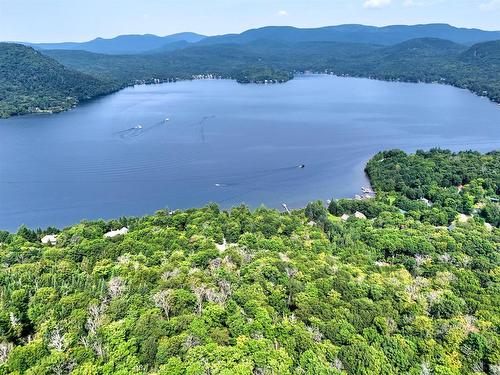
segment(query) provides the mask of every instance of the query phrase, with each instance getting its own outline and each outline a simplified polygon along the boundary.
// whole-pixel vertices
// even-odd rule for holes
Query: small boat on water
[[[298,165],[297,168],[302,169],[306,168],[305,167],[305,164],[300,164],[302,165]]]
[[[138,125],[133,128],[138,129],[142,129],[143,127],[143,126],[139,124],[140,125]]]
[[[163,121],[168,122],[170,121],[170,118],[167,118]]]

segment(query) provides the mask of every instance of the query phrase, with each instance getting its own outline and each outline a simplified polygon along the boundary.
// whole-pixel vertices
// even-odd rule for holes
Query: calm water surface
[[[298,207],[311,200],[351,196],[360,192],[360,187],[367,184],[363,169],[365,162],[379,150],[397,148],[412,151],[421,148],[438,147],[487,151],[500,148],[500,107],[466,91],[440,85],[394,83],[327,76],[303,76],[282,85],[242,85],[226,80],[182,82],[129,88],[61,114],[23,116],[0,121],[0,229],[14,230],[23,223],[31,227],[62,226],[73,224],[84,218],[91,219],[147,214],[161,208],[184,208],[203,205],[212,201],[224,207],[245,203],[255,207],[261,204],[279,208],[284,201],[291,207]]]

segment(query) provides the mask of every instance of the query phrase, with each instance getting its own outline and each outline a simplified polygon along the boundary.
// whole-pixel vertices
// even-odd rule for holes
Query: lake
[[[202,206],[215,201],[225,208],[244,203],[255,208],[261,204],[279,209],[284,201],[291,207],[300,207],[313,200],[354,196],[368,183],[363,171],[365,162],[377,151],[394,148],[410,151],[435,147],[487,151],[498,149],[500,142],[500,107],[467,91],[443,85],[399,83],[321,75],[305,75],[280,85],[241,85],[229,80],[202,80],[132,87],[84,104],[68,112],[52,115],[33,115],[0,120],[0,229],[15,230],[23,223],[31,227],[64,226],[76,223],[83,219],[114,218],[125,215],[144,215],[166,207],[172,209]]]

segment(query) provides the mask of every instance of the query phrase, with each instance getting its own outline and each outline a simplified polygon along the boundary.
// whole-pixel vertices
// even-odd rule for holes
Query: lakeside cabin
[[[227,248],[228,246],[226,238],[224,236],[223,241],[223,243],[221,244],[217,244],[215,245],[218,251],[219,250],[220,252],[224,252]]]
[[[368,194],[374,194],[373,188],[372,190],[370,187],[362,187],[361,189],[363,193]]]
[[[466,215],[461,213],[460,215],[459,213],[457,220],[458,218],[458,222],[463,223],[465,223],[469,221],[472,217],[473,216]]]
[[[357,219],[365,220],[367,219],[366,215],[361,212],[357,211],[356,211],[353,216]],[[347,221],[350,217],[350,215],[346,214],[344,214],[340,217],[342,221]]]
[[[366,215],[358,211],[356,211],[354,215],[357,219],[367,220],[365,219],[367,219]]]
[[[348,220],[350,216],[346,214],[344,214],[341,216],[341,220],[346,221]]]
[[[420,198],[421,201],[425,203],[428,207],[432,207],[433,205],[433,203],[429,200],[424,197]]]
[[[49,244],[53,246],[57,244],[57,236],[55,235],[45,235],[41,240],[42,244],[49,245]]]
[[[108,233],[104,234],[104,237],[109,238],[113,238],[120,235],[124,235],[128,233],[129,229],[126,227],[124,227],[118,230],[107,232]]]

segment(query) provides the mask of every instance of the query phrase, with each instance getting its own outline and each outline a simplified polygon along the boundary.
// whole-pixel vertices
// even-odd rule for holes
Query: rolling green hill
[[[419,38],[417,39],[413,39],[382,49],[383,52],[387,58],[404,58],[427,57],[448,57],[455,56],[464,51],[468,48],[466,46],[452,42],[448,40],[433,38]]]
[[[468,61],[473,63],[480,62],[486,64],[494,65],[500,69],[500,40],[495,41],[487,42],[477,44],[468,49],[466,52],[464,52],[462,57],[464,61]]]
[[[75,105],[80,101],[92,98],[112,91],[117,88],[111,84],[103,82],[91,76],[71,70],[52,59],[30,48],[18,44],[0,43],[0,117],[7,117],[11,115],[22,114],[44,111],[50,111],[55,112],[65,110]]]

